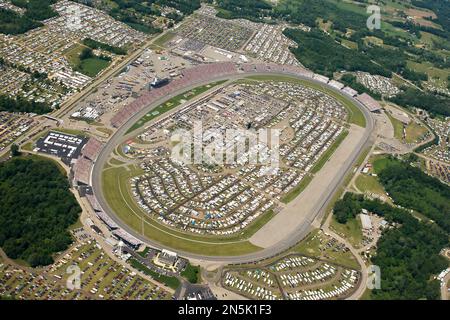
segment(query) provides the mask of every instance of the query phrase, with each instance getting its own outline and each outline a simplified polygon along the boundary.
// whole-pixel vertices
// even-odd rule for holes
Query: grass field
[[[392,160],[385,156],[378,156],[371,159],[373,166],[373,168],[374,172],[378,174],[379,173],[387,167]]]
[[[355,42],[345,39],[343,39],[341,43],[345,46],[351,49],[357,50],[356,49],[358,48],[358,44]]]
[[[259,81],[279,81],[292,82],[312,88],[320,91],[332,97],[344,105],[349,115],[348,122],[362,127],[366,127],[366,120],[362,112],[353,102],[343,95],[332,90],[322,85],[308,81],[304,80],[300,80],[292,77],[286,76],[251,76],[246,78]]]
[[[346,224],[341,224],[337,222],[334,216],[331,221],[330,226],[335,232],[342,236],[346,239],[355,247],[360,247],[362,242],[363,237],[362,232],[362,227],[360,219],[358,218],[349,219]]]
[[[384,196],[386,195],[384,190],[380,183],[378,181],[376,177],[364,175],[359,175],[356,180],[355,183],[356,186],[360,191],[364,193],[366,191],[380,195]]]
[[[169,41],[175,37],[175,34],[172,32],[167,32],[153,41],[153,44],[160,47],[164,47],[165,43],[169,42]]]
[[[52,129],[49,131],[54,131],[64,133],[79,136],[86,137],[90,136],[85,132],[80,130],[71,129],[59,128],[55,128],[57,129]]]
[[[429,77],[435,79],[439,85],[443,87],[447,87],[448,78],[450,75],[450,69],[438,68],[434,67],[430,62],[425,62],[419,63],[412,61],[407,61],[407,66],[414,71],[426,73]]]
[[[421,137],[427,133],[428,129],[425,127],[413,121],[409,123],[406,128],[402,122],[395,118],[388,112],[386,113],[394,128],[394,137],[400,141],[403,141],[403,137],[404,127],[405,127],[405,143],[417,143]]]
[[[176,96],[162,104],[153,109],[132,126],[127,132],[127,134],[132,132],[142,127],[147,123],[152,120],[173,109],[179,106],[183,103],[190,100],[214,87],[224,83],[228,80],[224,80],[222,81],[214,82],[207,85],[197,87],[193,89]]]
[[[244,233],[233,237],[225,238],[220,238],[187,234],[171,229],[147,217],[143,211],[139,208],[133,199],[128,181],[130,178],[142,174],[141,170],[134,168],[127,170],[123,167],[105,169],[102,174],[103,190],[105,198],[110,206],[123,222],[132,228],[144,234],[148,238],[175,249],[186,251],[199,254],[219,256],[230,255],[240,255],[258,251],[262,249],[245,240],[248,234]],[[255,233],[256,230],[251,229],[251,225],[248,229]]]
[[[386,112],[387,115],[393,126],[394,130],[394,137],[400,141],[404,140],[403,139],[403,123],[397,119],[392,116],[389,112]]]
[[[314,166],[310,172],[314,174],[320,171],[325,164],[330,158],[340,145],[345,139],[348,136],[349,132],[347,131],[343,131],[338,137],[334,143],[326,151],[319,160]]]
[[[70,48],[65,52],[65,56],[67,59],[70,65],[74,67],[74,66],[78,65],[80,60],[79,57],[81,53],[84,48],[88,48],[85,46],[80,44],[76,44]]]
[[[414,122],[411,122],[406,128],[406,142],[409,143],[415,143],[423,136],[428,132],[427,128]]]
[[[81,60],[76,70],[90,77],[96,77],[101,71],[105,69],[109,66],[111,62],[97,57],[93,57],[95,58],[84,59],[86,60]]]
[[[118,166],[122,165],[125,163],[117,159],[113,158],[111,158],[108,162],[113,165]]]
[[[151,270],[141,263],[135,259],[131,259],[129,262],[131,266],[142,272],[147,275],[160,282],[175,290],[179,287],[181,283],[180,282],[176,277],[163,275],[158,273]]]
[[[372,290],[368,289],[366,289],[363,294],[360,298],[359,300],[372,300],[371,296]]]
[[[33,143],[31,142],[29,142],[21,146],[21,149],[27,151],[32,151],[33,149]]]
[[[78,218],[78,220],[72,225],[68,227],[68,230],[72,230],[80,228],[84,227],[83,226],[83,225],[80,218]]]
[[[325,247],[325,244],[332,238],[323,234],[321,230],[317,229],[312,231],[308,236],[293,249],[294,252],[321,259],[325,259],[341,265],[356,269],[359,269],[359,265],[356,259],[349,250],[347,253],[340,250],[334,250],[335,246]]]
[[[103,133],[109,135],[107,136],[111,136],[113,132],[111,129],[101,127],[97,127],[96,130]]]
[[[66,51],[65,55],[69,63],[73,69],[78,71],[90,77],[94,77],[103,70],[109,66],[111,62],[94,56],[94,57],[83,60],[80,60],[79,56],[83,49],[86,48],[84,45],[79,44],[75,45],[67,51]]]
[[[309,176],[305,176],[303,180],[293,189],[282,198],[281,201],[286,204],[290,202],[296,198],[309,184],[313,179],[313,176],[307,175]]]
[[[191,283],[195,284],[200,282],[200,267],[196,266],[193,266],[189,263],[188,263],[184,270],[181,272],[181,276],[182,276],[188,280]]]

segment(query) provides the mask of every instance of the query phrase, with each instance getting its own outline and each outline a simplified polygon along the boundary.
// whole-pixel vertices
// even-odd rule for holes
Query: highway
[[[153,240],[147,238],[121,221],[120,219],[109,206],[104,197],[102,187],[101,174],[106,161],[117,145],[126,140],[136,135],[137,131],[127,135],[126,132],[140,119],[151,110],[167,100],[193,88],[199,86],[215,81],[223,80],[227,79],[234,80],[250,76],[274,76],[278,75],[287,76],[304,80],[321,85],[350,99],[363,113],[366,119],[366,127],[364,133],[357,146],[349,156],[345,165],[345,170],[339,171],[330,182],[326,191],[327,196],[320,199],[307,214],[307,222],[303,224],[292,233],[286,234],[285,238],[274,245],[254,253],[238,256],[207,256],[176,250],[178,254],[184,257],[197,260],[202,262],[221,263],[244,263],[256,261],[267,258],[273,257],[295,245],[305,237],[313,229],[312,224],[316,219],[321,219],[325,213],[325,210],[342,184],[345,177],[351,172],[361,153],[372,144],[371,138],[374,127],[374,121],[370,113],[363,105],[353,98],[337,89],[323,83],[307,77],[267,72],[269,73],[238,73],[233,76],[229,76],[218,78],[213,78],[203,82],[199,82],[175,92],[156,101],[131,117],[123,126],[116,131],[101,151],[93,167],[91,177],[91,182],[94,193],[99,203],[105,212],[123,229],[149,246],[160,249],[165,249],[174,250],[169,247],[164,246]],[[142,127],[140,131],[145,130]]]

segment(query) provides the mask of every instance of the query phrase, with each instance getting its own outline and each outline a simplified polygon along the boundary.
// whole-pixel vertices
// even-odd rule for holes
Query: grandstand
[[[382,109],[382,108],[378,102],[369,95],[365,93],[362,94],[357,96],[356,99],[360,102],[371,112],[376,112]]]
[[[136,250],[142,245],[142,242],[135,238],[128,233],[121,229],[117,229],[112,232],[115,237],[119,240],[121,240],[127,245],[131,247]]]
[[[94,138],[90,138],[86,145],[83,148],[81,154],[86,158],[92,160],[90,161],[95,161],[103,145],[100,141]]]
[[[74,184],[79,185],[81,184],[88,185],[90,184],[90,174],[93,162],[88,159],[83,157],[80,157],[75,163],[72,168]]]
[[[104,223],[110,231],[118,229],[119,227],[102,209],[100,205],[94,195],[86,195],[86,198],[94,211],[98,219]]]
[[[209,79],[217,78],[223,76],[237,74],[237,69],[233,63],[218,63],[214,64],[201,65],[187,70],[182,71],[182,78],[174,80],[164,87],[156,88],[145,94],[125,107],[111,119],[111,125],[117,128],[121,126],[136,113],[140,111],[146,106],[156,101],[161,98],[186,87],[191,86]]]
[[[146,93],[133,102],[126,106],[111,119],[111,126],[118,128],[125,124],[130,118],[145,107],[164,97],[181,89],[210,80],[212,81],[221,77],[250,73],[272,73],[285,74],[288,76],[298,76],[312,79],[329,85],[335,89],[340,91],[352,97],[354,97],[368,109],[372,112],[379,111],[381,107],[377,101],[365,93],[358,96],[357,91],[339,82],[318,74],[316,74],[302,67],[290,65],[282,65],[266,63],[248,63],[239,65],[239,70],[233,62],[223,62],[222,63],[204,64],[188,69],[182,70],[182,78],[174,80],[164,87],[158,88]]]
[[[107,214],[102,211],[98,211],[100,212],[96,212],[96,214],[97,218],[103,222],[107,227],[110,231],[119,229],[119,227]]]
[[[94,195],[86,195],[86,198],[90,204],[94,211],[98,212],[102,211],[102,209],[100,205]]]
[[[355,97],[358,93],[357,91],[347,86],[343,88],[342,91],[347,94],[351,96],[351,97]]]

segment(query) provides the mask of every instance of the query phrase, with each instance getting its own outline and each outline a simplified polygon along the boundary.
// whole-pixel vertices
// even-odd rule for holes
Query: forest
[[[193,13],[196,10],[200,8],[200,0],[156,0],[155,3],[161,6],[166,6],[174,8],[180,11],[185,15],[189,15]]]
[[[396,204],[406,208],[414,210],[434,221],[438,226],[450,234],[450,187],[435,178],[428,175],[418,168],[413,167],[406,162],[389,156],[385,161],[385,167],[377,173],[380,182]],[[349,194],[347,194],[335,204],[334,213],[338,222],[345,223],[356,216],[360,212],[361,208],[351,201]]]
[[[42,26],[43,24],[39,22],[34,21],[11,10],[0,8],[0,33],[7,34],[21,34],[26,32],[29,30]]]
[[[26,17],[32,20],[41,21],[54,17],[58,15],[50,6],[54,4],[58,1],[56,0],[11,0],[12,4],[13,4],[24,9],[26,9],[25,14]]]
[[[105,10],[115,19],[122,22],[139,31],[149,34],[156,34],[161,32],[162,30],[153,26],[150,20],[154,20],[152,16],[158,17],[162,15],[159,7],[170,7],[179,10],[184,15],[189,15],[191,14],[200,7],[200,0],[152,0],[148,1],[144,0],[110,0],[114,5]],[[182,20],[182,15],[172,12],[165,16],[178,22]]]
[[[325,21],[333,21],[333,28],[346,33],[347,28],[358,30],[366,26],[367,17],[342,9],[326,0],[290,0],[278,1],[276,5],[272,6],[268,1],[260,0],[256,1],[252,0],[220,0],[216,2],[220,9],[218,15],[219,17],[231,19],[244,18],[254,21],[259,21],[264,17],[270,17],[274,19],[284,20],[296,24],[302,23],[311,27],[315,27],[317,22],[317,18],[320,17]]]
[[[81,210],[74,196],[69,190],[69,184],[67,178],[60,170],[57,164],[45,159],[36,157],[16,157],[0,164],[0,201],[2,205],[0,212],[0,246],[10,258],[23,260],[33,267],[52,264],[55,253],[65,250],[72,242],[68,227],[76,222]]]
[[[419,63],[428,62],[437,68],[449,68],[450,61],[431,51],[411,45],[411,41],[404,36],[394,36],[384,30],[367,30],[366,25],[367,16],[358,12],[345,9],[327,0],[287,0],[279,2],[270,9],[267,4],[263,6],[263,11],[257,7],[254,11],[248,10],[248,1],[223,0],[218,2],[220,10],[218,16],[229,19],[240,17],[259,19],[263,16],[269,16],[274,19],[283,20],[296,24],[302,23],[313,27],[313,31],[309,33],[292,28],[284,30],[284,34],[298,44],[298,49],[291,48],[294,54],[300,62],[313,71],[331,77],[336,71],[363,71],[388,77],[395,73],[421,87],[421,82],[429,80],[427,74],[407,67],[408,59]],[[413,88],[409,88],[391,101],[406,107],[415,107],[426,110],[435,115],[449,116],[450,112],[450,98],[426,93]],[[431,33],[444,39],[448,38],[449,33],[446,29],[450,23],[450,4],[444,4],[438,0],[428,1],[413,1],[414,5],[436,11],[438,18],[432,21],[443,26],[444,30],[422,26],[408,22],[392,21],[384,24],[399,27],[420,38],[422,31]],[[329,36],[318,29],[318,17],[324,22],[332,22]],[[339,44],[348,40],[354,42],[356,47],[351,50]],[[379,39],[386,46],[381,46],[367,41],[368,37]],[[444,46],[446,41],[438,41],[433,46]],[[364,1],[359,5],[364,8],[368,3]],[[347,82],[354,82],[351,78],[346,78]],[[368,92],[358,86],[360,92]],[[349,35],[349,29],[353,30]]]
[[[336,38],[337,42],[332,38],[319,30],[314,30],[308,33],[300,30],[290,29],[285,29],[284,34],[300,45],[297,49],[292,49],[292,51],[303,64],[314,71],[331,77],[334,72],[343,70],[348,71],[363,71],[388,77],[392,77],[392,73],[396,73],[401,75],[405,78],[414,82],[425,81],[428,79],[427,74],[414,71],[407,67],[407,56],[401,48],[396,48],[390,49],[375,45],[369,45],[364,43],[360,38],[355,39],[358,45],[358,49],[349,49],[342,46],[338,43],[340,39]],[[361,33],[358,37],[363,37],[367,33]]]
[[[279,3],[274,9],[273,17],[282,18],[293,23],[302,23],[311,27],[316,26],[317,19],[318,17],[322,18],[324,22],[331,21],[333,22],[333,28],[345,33],[349,27],[354,30],[358,30],[364,28],[366,24],[367,17],[350,11],[341,9],[334,4],[326,0],[287,0]]]
[[[30,101],[20,96],[15,97],[17,98],[12,98],[8,96],[4,95],[0,95],[0,111],[17,112],[44,114],[52,111],[52,109],[45,103]]]
[[[372,62],[368,56],[362,53],[344,47],[337,43],[331,38],[318,30],[314,30],[307,32],[295,29],[287,29],[283,32],[287,37],[300,44],[298,48],[292,48],[292,51],[299,61],[307,67],[315,72],[331,77],[334,72],[343,70],[348,71],[364,71],[373,74],[377,74],[390,77],[391,73],[390,71]]]
[[[262,21],[264,17],[271,14],[272,6],[267,2],[263,0],[218,0],[217,3],[220,9],[217,15],[219,17],[227,19],[235,19],[244,18],[253,21]]]
[[[49,5],[56,3],[56,0],[12,0],[11,3],[18,7],[25,9],[25,13],[23,15],[19,14],[12,10],[0,8],[0,33],[9,34],[21,34],[35,28],[43,26],[42,21],[58,15]]]
[[[427,74],[417,72],[412,70],[407,67],[407,61],[408,57],[402,49],[398,48],[390,49],[375,45],[365,45],[361,40],[358,46],[358,50],[365,55],[367,55],[369,58],[393,73],[399,74],[405,78],[412,81],[424,81],[428,80]]]
[[[410,166],[409,164],[396,159],[390,158],[385,168],[378,173],[378,177],[385,189],[390,195],[396,204],[416,211],[431,219],[444,230],[450,234],[450,187],[435,178],[428,175],[418,168]]]
[[[432,21],[440,25],[446,31],[450,32],[450,2],[447,0],[412,0],[411,3],[416,6],[424,8],[431,10],[436,13],[438,19],[432,20]]]
[[[421,91],[411,87],[403,88],[403,92],[394,97],[388,99],[399,105],[406,107],[414,107],[428,111],[430,114],[435,115],[450,116],[450,98],[436,94],[429,93]]]
[[[377,245],[376,255],[372,259],[372,263],[380,267],[381,273],[381,288],[371,291],[371,299],[395,300],[440,299],[440,283],[436,280],[429,280],[448,266],[446,259],[439,254],[441,249],[449,245],[448,234],[435,224],[421,222],[410,214],[407,210],[393,207],[378,200],[367,200],[364,196],[347,193],[342,200],[337,202],[334,208],[334,213],[347,211],[351,219],[364,208],[384,218],[395,226],[384,231]]]

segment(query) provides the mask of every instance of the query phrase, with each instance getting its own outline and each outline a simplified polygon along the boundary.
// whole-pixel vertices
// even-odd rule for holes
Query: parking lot
[[[35,150],[39,152],[51,155],[60,158],[67,163],[70,164],[71,161],[77,159],[81,155],[81,151],[83,147],[87,142],[86,138],[54,131],[50,131],[48,134],[41,138],[36,142]]]
[[[82,300],[91,299],[98,300],[109,299],[114,300],[118,299],[151,300],[171,299],[171,295],[163,289],[144,279],[129,269],[124,267],[108,257],[104,251],[92,240],[74,245],[54,264],[44,269],[30,270],[8,264],[0,258],[0,281],[2,285],[0,289],[0,295],[17,299],[60,300]],[[74,290],[67,289],[66,282],[71,273],[66,271],[71,264],[79,267],[81,272],[81,288]]]
[[[187,44],[183,44],[187,50],[200,51],[205,44],[231,51],[235,51],[240,50],[253,35],[254,31],[233,21],[217,18],[211,15],[197,14],[186,22],[175,31],[180,38],[185,39],[189,39]]]
[[[31,117],[26,115],[21,115],[8,113],[4,112],[0,112],[0,152],[4,150],[8,146],[20,136],[28,131],[38,123]]]
[[[232,291],[251,299],[266,300],[277,300],[281,299],[298,300],[321,300],[342,299],[348,296],[352,291],[356,289],[359,279],[359,273],[355,270],[350,269],[334,264],[309,257],[296,254],[291,254],[261,268],[242,268],[236,267],[225,271],[222,280],[222,285]]]

